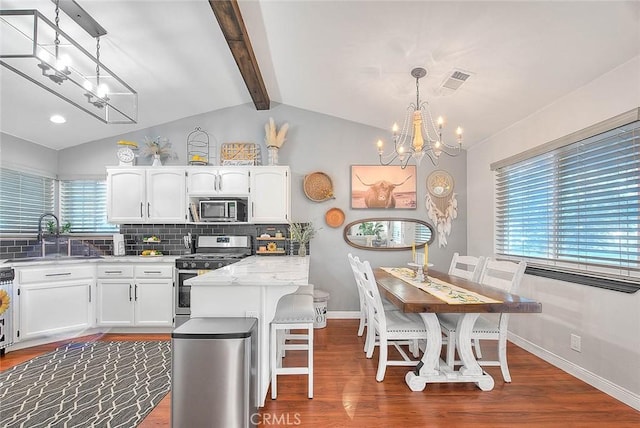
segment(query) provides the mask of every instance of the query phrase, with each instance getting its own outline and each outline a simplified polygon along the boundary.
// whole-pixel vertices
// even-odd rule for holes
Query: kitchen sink
[[[6,263],[36,262],[41,261],[54,261],[77,260],[102,259],[102,256],[68,256],[64,255],[62,256],[54,255],[56,256],[37,257],[33,257],[19,258],[6,260]]]

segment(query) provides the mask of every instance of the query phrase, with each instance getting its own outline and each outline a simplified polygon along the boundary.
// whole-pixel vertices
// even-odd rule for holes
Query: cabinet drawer
[[[174,265],[158,265],[149,263],[144,265],[139,265],[135,267],[135,278],[173,278]]]
[[[26,284],[39,282],[66,281],[87,278],[93,278],[95,274],[95,265],[87,265],[83,266],[59,266],[32,268],[24,268],[18,270],[18,280],[20,284]]]
[[[134,275],[134,269],[133,265],[116,265],[105,264],[97,266],[97,274],[98,278],[132,278]]]

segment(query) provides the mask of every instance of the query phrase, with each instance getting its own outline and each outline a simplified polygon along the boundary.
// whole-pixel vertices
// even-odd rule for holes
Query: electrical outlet
[[[254,318],[258,319],[259,318],[258,313],[257,311],[246,311],[245,313],[245,317],[250,318]]]
[[[572,350],[579,352],[581,352],[581,337],[575,334],[571,334],[571,339],[570,346]]]

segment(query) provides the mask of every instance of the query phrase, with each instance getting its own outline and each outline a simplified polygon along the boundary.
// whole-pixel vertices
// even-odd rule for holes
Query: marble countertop
[[[36,257],[21,259],[0,260],[0,266],[10,266],[14,268],[19,267],[49,265],[75,264],[96,263],[174,263],[179,256],[162,256],[158,257],[144,256],[113,256],[91,257],[74,256],[68,257],[63,257],[58,258],[52,257]]]
[[[275,285],[307,285],[309,274],[309,256],[302,257],[298,256],[250,256],[238,262],[193,278],[186,280],[184,284],[194,286],[231,285],[260,285],[264,286]]]

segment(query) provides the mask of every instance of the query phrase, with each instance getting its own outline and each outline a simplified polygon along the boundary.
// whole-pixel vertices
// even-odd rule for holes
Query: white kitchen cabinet
[[[289,222],[291,206],[290,193],[290,171],[288,166],[262,166],[251,168],[250,175],[250,204],[249,223],[278,223]]]
[[[17,274],[19,309],[19,320],[15,337],[19,341],[24,341],[66,333],[87,330],[93,327],[95,293],[93,289],[95,281],[95,265],[88,266],[58,266],[17,268]]]
[[[106,265],[98,267],[98,326],[107,326],[169,327],[173,325],[173,264],[144,263],[140,264],[110,266]]]
[[[133,307],[134,287],[134,280],[133,265],[116,265],[106,264],[98,266],[97,293],[97,324],[100,326],[108,326],[112,327],[121,326],[133,326],[134,322],[134,311]]]
[[[187,168],[187,193],[191,196],[247,196],[249,192],[249,167],[230,167],[224,168],[202,166]]]
[[[108,221],[114,223],[186,223],[186,204],[185,169],[177,167],[138,167],[136,168],[113,168],[107,170],[107,191],[108,195],[107,208]]]
[[[107,217],[109,222],[116,223],[139,223],[145,220],[144,209],[145,201],[146,171],[138,168],[120,168],[107,170]]]
[[[135,317],[135,324],[138,326],[173,326],[173,289],[174,285],[173,274],[174,268],[173,264],[169,265],[161,265],[148,263],[135,266],[135,284],[134,295],[135,303],[134,307]]]

